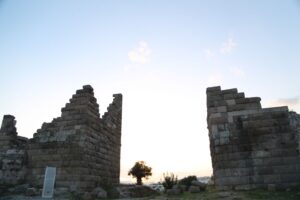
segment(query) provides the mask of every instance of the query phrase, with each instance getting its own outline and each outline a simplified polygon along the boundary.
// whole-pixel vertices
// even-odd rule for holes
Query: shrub
[[[165,173],[163,174],[164,180],[162,183],[162,184],[166,191],[166,189],[172,189],[173,186],[177,184],[178,181],[177,176],[174,175],[174,173],[169,173],[171,174],[166,173],[165,175]]]
[[[179,184],[181,185],[185,185],[188,189],[191,185],[193,180],[194,181],[197,181],[197,177],[195,176],[190,176],[186,177],[182,178],[184,179],[179,180]]]

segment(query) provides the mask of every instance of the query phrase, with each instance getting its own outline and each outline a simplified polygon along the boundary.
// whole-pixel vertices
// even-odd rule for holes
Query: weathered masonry
[[[28,139],[17,135],[17,131],[15,127],[16,122],[14,116],[10,115],[5,115],[3,118],[2,125],[0,131],[0,184],[10,184],[14,185],[24,180],[25,180],[27,170],[26,161],[27,163],[26,148]]]
[[[122,94],[115,94],[113,101],[109,106],[107,111],[100,119],[99,108],[92,87],[86,84],[83,89],[77,90],[70,100],[62,110],[61,116],[48,123],[44,123],[41,128],[37,130],[32,139],[28,139],[17,136],[15,125],[14,117],[9,115],[4,116],[2,126],[0,132],[0,155],[1,159],[0,168],[0,182],[17,184],[23,182],[30,183],[36,187],[42,187],[46,166],[56,167],[56,180],[55,187],[66,188],[71,191],[80,190],[91,190],[98,184],[104,181],[114,184],[119,184],[120,164],[121,132],[122,108]]]
[[[244,93],[240,93],[235,89],[221,90],[221,87],[211,87],[207,89],[207,120],[209,132],[210,146],[214,178],[215,184],[218,189],[235,189],[240,190],[260,188],[274,188],[281,189],[290,188],[300,185],[300,157],[299,153],[300,147],[300,115],[288,110],[288,107],[261,108],[260,97],[245,98]]]

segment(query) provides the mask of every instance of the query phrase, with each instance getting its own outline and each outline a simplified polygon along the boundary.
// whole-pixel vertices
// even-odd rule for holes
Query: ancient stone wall
[[[287,107],[261,108],[260,98],[256,97],[249,98],[245,98],[244,93],[238,93],[237,89],[221,90],[220,87],[207,88],[207,120],[209,132],[210,146],[215,184],[218,189],[247,189],[275,187],[279,189],[288,188],[299,185],[300,181],[300,159],[299,155],[300,145],[300,118],[298,114],[289,111]]]
[[[89,191],[104,182],[112,184],[119,184],[120,164],[121,132],[122,108],[122,94],[115,94],[113,101],[109,106],[107,112],[100,119],[99,108],[92,87],[86,84],[83,89],[77,90],[65,107],[61,109],[62,113],[60,117],[54,118],[52,122],[43,124],[41,128],[37,130],[32,139],[25,143],[22,152],[27,156],[25,168],[27,166],[26,177],[26,181],[36,187],[42,187],[44,178],[45,170],[46,166],[56,167],[56,178],[55,187],[64,188],[70,191]],[[12,115],[9,122],[4,120],[2,126],[7,127],[5,134],[0,135],[0,151],[7,152],[3,144],[11,142],[15,143],[17,140],[14,127],[6,126],[7,123],[14,124],[14,118]],[[11,140],[2,142],[1,138],[15,137]],[[3,180],[0,175],[0,180]]]
[[[0,132],[0,184],[7,185],[12,185],[19,184],[25,181],[25,177],[27,170],[26,166],[27,164],[27,158],[25,148],[26,150],[27,139],[23,137],[17,136],[16,123],[14,116],[8,115],[4,115]]]

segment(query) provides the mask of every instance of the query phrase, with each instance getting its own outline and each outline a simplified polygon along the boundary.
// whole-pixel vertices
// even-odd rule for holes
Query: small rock
[[[27,188],[25,195],[28,196],[36,196],[38,193],[37,189],[32,187],[33,188]]]

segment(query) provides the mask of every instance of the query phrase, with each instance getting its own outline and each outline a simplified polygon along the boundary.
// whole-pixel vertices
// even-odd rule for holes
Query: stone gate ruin
[[[216,187],[221,190],[232,189],[243,190],[259,188],[274,188],[281,189],[290,188],[300,185],[300,115],[288,110],[288,107],[261,108],[260,97],[245,98],[244,93],[240,93],[235,89],[222,90],[219,86],[207,88],[207,120],[209,132],[210,146],[213,170],[213,174]]]
[[[56,187],[66,188],[70,191],[81,190],[90,190],[103,181],[115,184],[119,184],[120,165],[121,131],[122,109],[122,94],[115,94],[113,101],[109,106],[107,111],[100,119],[99,108],[92,87],[86,84],[83,89],[77,90],[65,107],[61,109],[62,113],[60,117],[54,119],[49,123],[45,123],[37,131],[31,139],[18,136],[15,126],[15,120],[13,116],[9,115],[4,116],[0,132],[0,184],[9,184],[14,185],[26,182],[36,187],[42,187],[46,166],[56,167]]]

